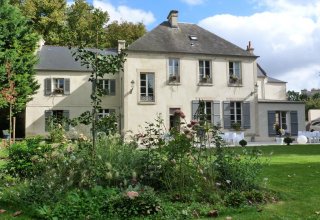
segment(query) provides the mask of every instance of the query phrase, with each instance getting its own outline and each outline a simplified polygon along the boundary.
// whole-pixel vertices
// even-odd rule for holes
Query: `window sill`
[[[231,87],[242,87],[244,86],[240,83],[228,83],[228,86]]]
[[[171,85],[181,85],[181,82],[170,81],[166,84]]]
[[[52,93],[51,96],[66,96],[66,94],[56,93]]]
[[[139,101],[138,104],[141,105],[154,105],[157,103],[154,101],[148,101],[150,102],[144,101]]]
[[[196,85],[201,86],[213,86],[213,83],[209,82],[200,82]]]

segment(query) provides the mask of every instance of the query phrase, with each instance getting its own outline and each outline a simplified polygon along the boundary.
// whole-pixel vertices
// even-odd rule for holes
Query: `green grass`
[[[320,211],[320,145],[293,145],[291,146],[271,146],[259,147],[263,152],[265,157],[269,159],[269,164],[263,171],[262,175],[256,178],[268,178],[267,184],[267,188],[279,193],[280,197],[280,201],[257,208],[249,208],[227,213],[222,213],[222,216],[218,219],[225,219],[226,216],[230,216],[234,219],[244,219],[248,220],[253,219],[265,220],[274,219],[284,220],[299,219],[320,219],[320,215],[315,213]]]

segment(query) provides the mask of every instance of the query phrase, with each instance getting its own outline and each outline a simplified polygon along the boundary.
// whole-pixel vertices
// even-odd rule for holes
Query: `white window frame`
[[[209,60],[199,60],[198,64],[199,66],[199,82],[202,83],[212,83],[212,68],[211,61]],[[209,74],[207,74],[207,70],[209,70]]]
[[[179,83],[180,81],[180,59],[176,58],[169,58],[168,63],[168,72],[169,82],[174,82]]]
[[[115,113],[115,109],[100,109],[98,113],[98,118],[103,118],[109,116],[111,114]]]
[[[242,82],[242,65],[241,61],[229,61],[228,64],[228,78],[229,84],[241,84]],[[232,63],[232,67],[231,65]]]
[[[286,111],[275,111],[275,123],[277,123],[280,127],[282,129],[287,130],[288,130],[288,119],[287,121],[288,117],[288,112]],[[284,128],[285,126],[285,129]]]
[[[139,79],[139,100],[140,102],[153,103],[155,102],[155,73],[153,72],[140,72]],[[152,87],[148,84],[149,80],[150,77],[152,81],[152,84],[153,88]],[[141,79],[142,75],[145,75],[145,79],[143,80]],[[143,93],[141,92],[142,88],[145,88],[145,92]],[[152,94],[149,90],[150,89],[154,89],[153,90]],[[142,83],[144,80],[145,84],[146,85],[141,85],[144,83]],[[144,96],[146,98],[141,98]],[[148,87],[150,86],[150,88]]]
[[[53,78],[53,91],[56,93],[60,94],[64,94],[65,80],[64,78]]]
[[[240,101],[234,101],[230,102],[230,119],[231,127],[233,123],[239,123],[241,126],[242,128],[243,124],[243,103]],[[238,113],[238,110],[240,110],[240,113]],[[237,106],[237,104],[239,105],[241,106]]]
[[[116,80],[114,79],[99,79],[98,82],[99,86],[101,86],[101,89],[104,91],[108,91],[103,94],[105,95],[115,95],[116,91],[114,91],[114,93],[112,93],[111,88],[111,80]],[[116,88],[114,89],[116,90]]]
[[[206,118],[206,121],[211,123],[213,120],[213,110],[212,101],[206,100],[202,100],[204,103],[204,114]],[[194,120],[196,117],[196,115],[193,115]]]

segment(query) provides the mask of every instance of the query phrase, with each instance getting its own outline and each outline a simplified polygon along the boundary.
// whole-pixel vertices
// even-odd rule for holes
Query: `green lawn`
[[[280,194],[280,201],[258,207],[246,208],[234,210],[229,210],[226,212],[222,212],[218,219],[224,219],[228,216],[231,216],[233,220],[243,219],[248,220],[252,219],[267,220],[273,219],[290,220],[320,219],[320,213],[316,214],[320,209],[320,145],[295,145],[291,146],[271,146],[259,147],[263,152],[265,158],[269,161],[267,166],[265,167],[261,176],[257,177],[261,180],[268,178],[266,187]],[[15,207],[1,207],[9,210],[8,214],[0,216],[0,219],[12,219],[11,214],[15,211],[17,211]],[[7,155],[6,151],[0,150],[0,157]],[[29,219],[23,216],[13,219]]]
[[[235,212],[225,213],[218,219],[225,219],[226,216],[230,216],[234,219],[257,219],[262,220],[277,219],[281,220],[288,219],[288,220],[295,219],[320,219],[320,145],[293,145],[291,146],[271,146],[259,147],[268,159],[270,165],[265,168],[262,175],[257,178],[263,179],[268,177],[267,187],[272,190],[279,192],[280,198],[279,202],[262,206],[262,211],[255,208],[245,209]],[[315,213],[319,211],[319,215]]]

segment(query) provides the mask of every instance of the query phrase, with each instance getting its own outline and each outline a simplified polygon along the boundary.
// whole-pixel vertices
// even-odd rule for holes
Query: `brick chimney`
[[[120,53],[122,49],[125,49],[125,45],[126,41],[124,40],[118,40],[118,53]]]
[[[174,28],[178,28],[178,11],[176,10],[171,10],[169,13],[168,17],[167,15],[168,23],[169,21],[171,27]]]
[[[249,53],[253,55],[254,48],[252,47],[251,42],[250,40],[247,46],[247,49],[246,49]]]

